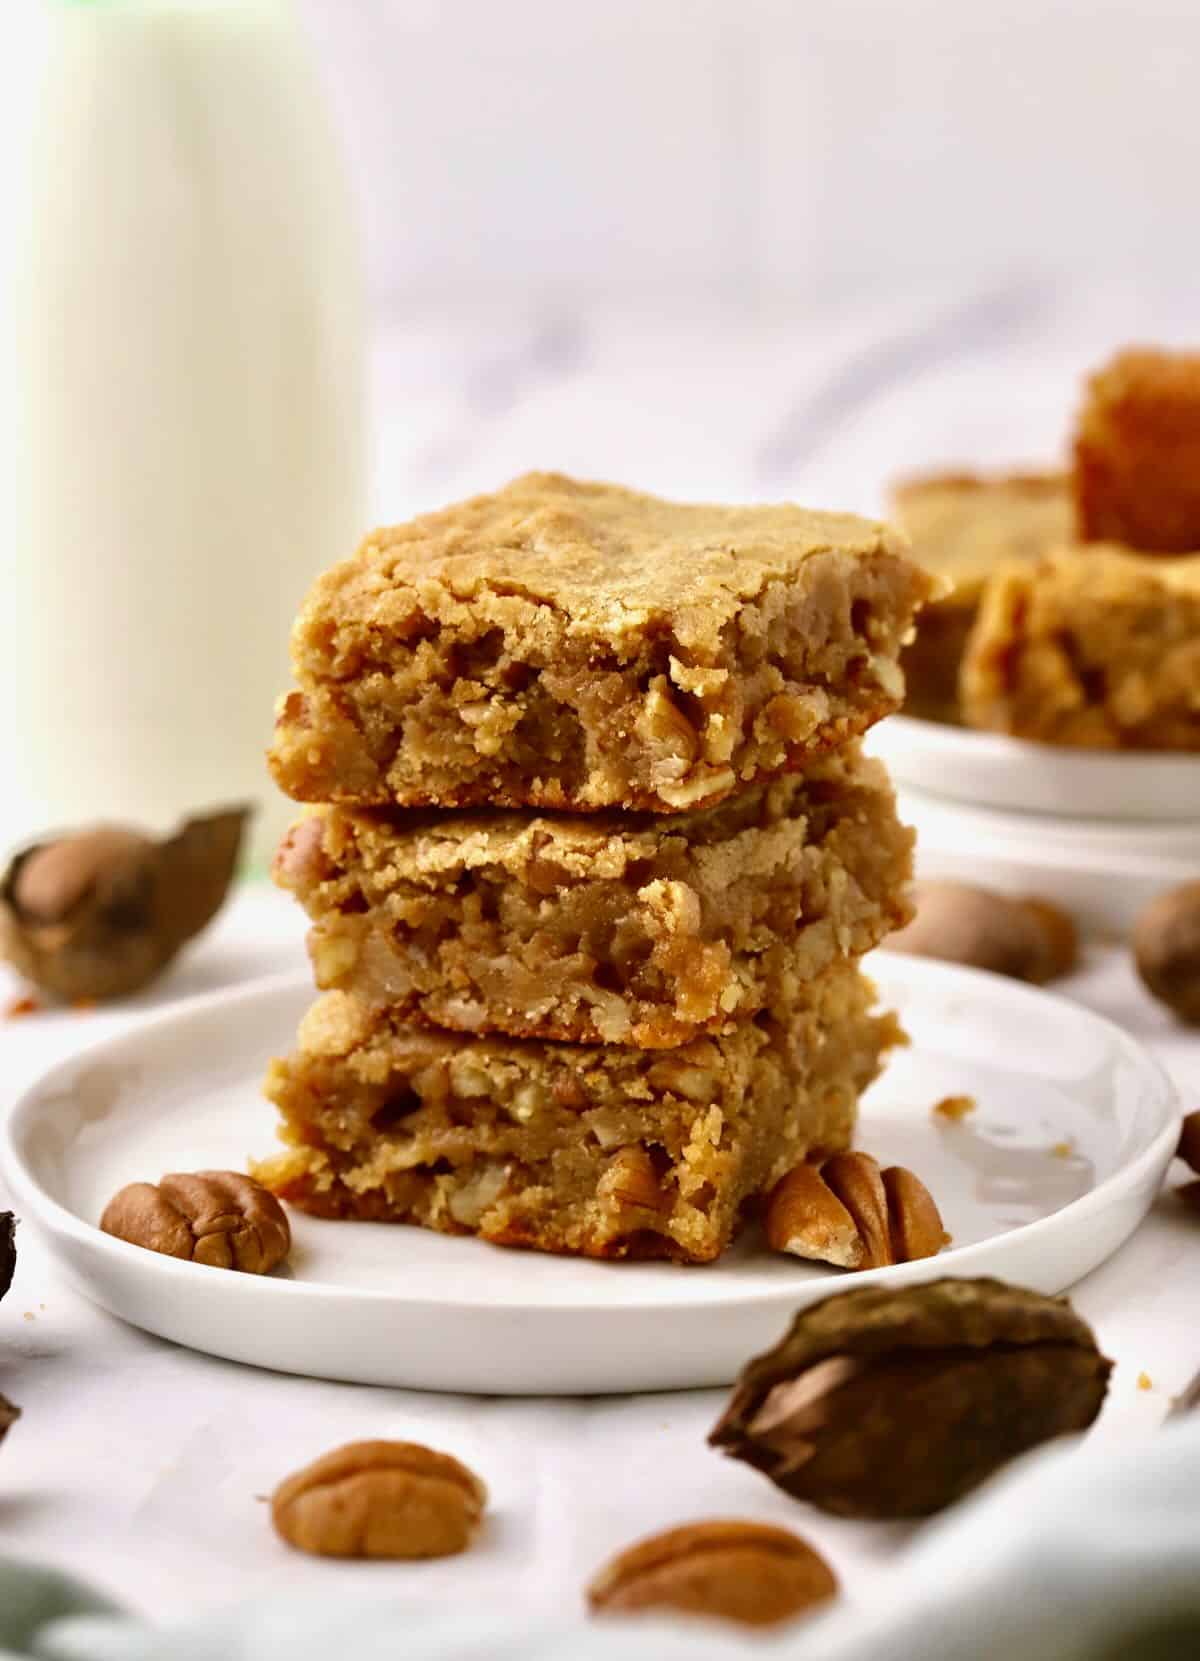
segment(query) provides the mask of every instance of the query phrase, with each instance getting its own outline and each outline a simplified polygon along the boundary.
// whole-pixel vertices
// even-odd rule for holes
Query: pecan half
[[[1111,1364],[1098,1350],[1092,1332],[1066,1302],[989,1279],[943,1280],[899,1290],[867,1285],[830,1298],[799,1313],[782,1342],[747,1365],[709,1442],[762,1471],[784,1491],[834,1514],[895,1519],[930,1514],[960,1498],[1004,1463],[1051,1437],[1086,1428],[1103,1403]]]
[[[640,1541],[616,1556],[591,1582],[586,1596],[593,1611],[608,1614],[627,1614],[664,1609],[715,1617],[752,1626],[773,1625],[788,1620],[835,1596],[838,1581],[822,1556],[802,1538],[782,1528],[752,1522],[716,1520],[682,1526]]]
[[[846,1152],[829,1157],[819,1168],[805,1163],[790,1170],[775,1186],[766,1202],[765,1227],[768,1243],[776,1250],[854,1270],[872,1268],[935,1256],[948,1241],[936,1204],[922,1182],[907,1168],[893,1166],[881,1171],[877,1161],[863,1152]]]
[[[277,1531],[287,1543],[302,1551],[325,1556],[406,1559],[442,1557],[465,1549],[488,1501],[484,1483],[456,1459],[416,1443],[367,1440],[338,1448],[284,1480],[272,1497],[272,1520]]]
[[[156,1186],[145,1182],[130,1184],[118,1192],[105,1208],[100,1225],[103,1231],[128,1242],[162,1254],[212,1266],[263,1275],[287,1257],[292,1241],[287,1217],[275,1196],[253,1179],[238,1172],[206,1171],[165,1175]]]

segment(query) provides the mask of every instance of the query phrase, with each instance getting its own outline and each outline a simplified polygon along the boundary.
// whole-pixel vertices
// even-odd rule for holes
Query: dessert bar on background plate
[[[1035,565],[1013,567],[997,574],[988,587],[964,659],[960,681],[964,714],[971,726],[1055,744],[1082,748],[1200,751],[1200,555],[1169,558],[1097,544],[1059,550]]]
[[[1089,379],[1075,434],[1073,482],[1080,537],[1089,541],[1108,541],[1141,550],[1170,554],[1200,552],[1200,354],[1132,348],[1120,352]]]
[[[906,540],[878,522],[787,506],[733,507],[676,504],[610,485],[582,483],[554,474],[528,474],[503,489],[368,537],[356,555],[318,577],[293,630],[292,651],[299,688],[281,701],[271,759],[279,786],[298,800],[367,804],[532,806],[589,810],[610,806],[673,812],[696,808],[847,742],[900,704],[904,692],[897,656],[932,582],[908,557]]]
[[[991,1275],[1059,1293],[1121,1245],[1151,1204],[1178,1138],[1178,1103],[1164,1073],[1133,1038],[1102,1018],[1051,994],[951,966],[879,953],[870,964],[884,1007],[895,1007],[914,1044],[896,1052],[864,1100],[858,1140],[884,1161],[918,1170],[935,1196],[954,1244],[938,1257],[853,1276],[767,1251],[753,1231],[712,1267],[605,1262],[507,1250],[422,1229],[318,1220],[293,1212],[294,1244],[287,1269],[265,1277],[229,1273],[155,1254],[103,1234],[96,1225],[106,1203],[124,1183],[180,1169],[235,1167],[266,1142],[260,1078],[264,1050],[287,1045],[312,991],[306,977],[267,982],[188,1001],[53,1067],[0,1122],[0,1161],[25,1227],[40,1230],[73,1285],[106,1309],[165,1338],[232,1359],[281,1370],[390,1386],[495,1393],[622,1392],[728,1384],[750,1356],[778,1341],[796,1310],[851,1284],[910,1284],[944,1275]],[[930,1112],[939,1098],[973,1095],[977,1110],[956,1124]]]
[[[1065,474],[1044,472],[985,475],[966,473],[931,473],[897,481],[890,491],[890,507],[898,524],[912,539],[913,555],[925,568],[953,585],[949,593],[927,605],[919,615],[915,640],[905,648],[900,661],[907,681],[906,712],[917,717],[950,722],[959,720],[959,668],[985,585],[998,567],[1035,560],[1072,535],[1073,523],[1069,480]]]
[[[865,761],[856,748],[816,760],[809,771],[752,788],[713,808],[686,815],[541,816],[511,812],[377,812],[321,808],[294,826],[275,860],[276,880],[302,900],[314,922],[309,944],[317,982],[444,1028],[578,1041],[666,1047],[794,1000],[800,987],[836,961],[868,950],[907,919],[912,835],[897,819],[891,786],[879,763]]]

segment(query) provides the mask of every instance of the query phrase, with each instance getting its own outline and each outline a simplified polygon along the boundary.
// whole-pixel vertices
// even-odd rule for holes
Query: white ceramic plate
[[[975,882],[1010,893],[1047,895],[1068,909],[1087,934],[1124,938],[1140,912],[1157,895],[1200,876],[1200,821],[1148,824],[1125,821],[1075,820],[979,808],[905,787],[898,792],[901,819],[917,828],[916,866],[918,877]]]
[[[868,748],[886,762],[896,781],[925,792],[982,807],[1038,814],[1148,822],[1191,820],[1200,823],[1200,756],[1185,753],[1092,751],[1035,743],[897,714],[876,725],[868,737]]]
[[[844,1274],[767,1253],[748,1240],[711,1268],[599,1263],[522,1253],[396,1226],[296,1219],[295,1246],[288,1270],[263,1279],[181,1262],[111,1239],[95,1226],[104,1203],[121,1184],[178,1169],[237,1166],[273,1147],[273,1111],[258,1094],[267,1056],[287,1047],[312,990],[292,976],[193,1001],[58,1065],[16,1103],[4,1124],[0,1152],[21,1215],[44,1233],[75,1285],[95,1302],[139,1327],[200,1350],[269,1368],[385,1385],[489,1393],[593,1393],[721,1385],[781,1335],[795,1309],[852,1283]],[[913,1037],[863,1103],[860,1145],[919,1171],[938,1199],[955,1244],[938,1259],[855,1276],[900,1284],[945,1274],[992,1274],[1049,1292],[1059,1292],[1114,1251],[1144,1216],[1174,1150],[1178,1121],[1172,1086],[1154,1061],[1120,1029],[1078,1006],[999,978],[940,964],[879,954],[873,972]],[[933,1119],[935,1101],[962,1092],[977,1097],[978,1110],[959,1124]]]

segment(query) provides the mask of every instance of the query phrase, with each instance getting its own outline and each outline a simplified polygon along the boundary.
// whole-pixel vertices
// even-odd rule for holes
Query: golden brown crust
[[[282,700],[271,761],[279,785],[298,800],[434,806],[533,806],[586,811],[609,806],[679,813],[721,799],[754,779],[772,776],[854,736],[899,704],[903,689],[896,655],[931,584],[907,558],[905,540],[878,523],[790,507],[730,508],[675,504],[615,487],[532,473],[499,491],[370,537],[355,556],[318,578],[292,633],[299,690]]]
[[[1089,379],[1075,435],[1073,485],[1080,537],[1085,540],[1119,543],[1141,551],[1183,553],[1200,550],[1200,354],[1128,347]]]

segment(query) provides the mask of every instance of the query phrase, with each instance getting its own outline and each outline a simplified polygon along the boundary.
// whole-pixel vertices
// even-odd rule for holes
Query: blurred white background
[[[173,518],[189,525],[193,573],[157,634],[136,636],[155,699],[142,724],[176,755],[179,723],[156,689],[180,688],[180,639],[198,668],[191,697],[202,731],[213,725],[202,685],[210,660],[261,665],[254,693],[225,685],[249,775],[257,782],[289,620],[313,572],[345,552],[355,532],[321,530],[339,448],[361,460],[368,484],[338,523],[395,522],[533,468],[556,468],[698,499],[798,499],[811,505],[882,512],[889,477],[918,467],[1052,463],[1063,451],[1083,374],[1123,342],[1199,343],[1200,0],[604,0],[5,0],[0,10],[0,248],[42,211],[19,140],[41,91],[26,49],[38,16],[94,23],[97,67],[76,84],[123,105],[104,43],[127,17],[167,14],[173,49],[138,81],[125,148],[98,140],[124,125],[76,126],[70,167],[43,156],[43,196],[59,202],[56,270],[82,298],[71,339],[112,344],[101,373],[59,351],[58,408],[75,412],[73,376],[99,396],[101,453],[77,434],[87,469],[26,441],[34,394],[0,377],[0,449],[18,477],[36,450],[52,506],[59,476],[125,477],[104,553],[92,550],[91,496],[79,506],[85,530],[45,556],[4,537],[20,575],[82,560],[88,576],[127,565],[124,549],[187,561]],[[294,11],[311,50],[361,230],[365,312],[348,275],[308,280],[354,240],[307,190],[303,142],[323,125],[315,100],[256,98],[276,59],[267,51],[235,77],[191,61],[204,26],[237,52],[270,10]],[[339,310],[338,340],[366,339],[369,392],[366,452],[346,393],[346,418],[299,367],[317,357],[320,311]],[[131,639],[132,607],[114,603],[103,635],[77,618],[98,667],[79,667],[80,697],[111,670],[110,639]],[[122,411],[134,360],[144,363],[146,444],[119,439],[103,410]],[[257,420],[249,394],[193,410],[193,390],[218,365],[277,413]],[[200,507],[184,511],[145,458],[161,440],[171,446]],[[235,341],[216,316],[273,287],[285,298]],[[52,679],[62,659],[56,617],[34,645],[21,618],[22,650]],[[230,608],[224,569],[255,574],[260,599]],[[304,416],[321,461],[298,463],[283,437]],[[38,322],[50,362],[56,345],[58,300],[46,296]],[[141,498],[155,482],[166,528],[147,538]],[[358,354],[335,342],[322,349],[356,381]],[[210,234],[237,210],[250,241]],[[145,285],[139,307],[120,280],[122,258]],[[102,306],[88,261],[117,274]],[[218,489],[237,473],[242,494],[217,513]],[[197,629],[193,591],[219,621]],[[67,718],[49,693],[39,699],[60,731]],[[29,680],[13,652],[9,698]],[[182,802],[212,792],[170,778]],[[310,534],[279,524],[281,501]],[[154,289],[148,269],[184,272]],[[112,701],[96,720],[123,722]]]
[[[795,0],[360,0],[300,0],[342,129],[363,205],[373,290],[380,300],[532,296],[567,302],[604,297],[689,294],[729,303],[803,303],[852,290],[891,293],[935,277],[970,284],[1006,273],[1072,275],[1134,271],[1189,281],[1200,263],[1200,221],[1193,210],[1200,160],[1200,7],[1195,0]]]

